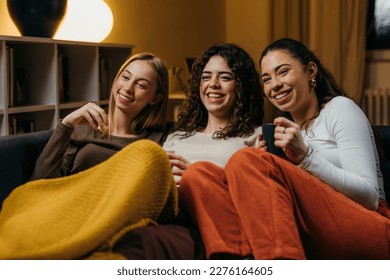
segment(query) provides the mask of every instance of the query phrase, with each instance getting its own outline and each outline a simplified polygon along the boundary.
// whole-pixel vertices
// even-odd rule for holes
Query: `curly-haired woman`
[[[167,150],[173,166],[173,172],[176,177],[177,184],[179,184],[180,177],[190,164],[199,161],[208,161],[223,167],[234,152],[244,147],[253,146],[257,139],[264,115],[263,108],[263,98],[258,74],[253,61],[243,49],[233,44],[217,44],[208,49],[194,62],[191,75],[187,82],[186,99],[179,111],[177,123],[162,147]]]

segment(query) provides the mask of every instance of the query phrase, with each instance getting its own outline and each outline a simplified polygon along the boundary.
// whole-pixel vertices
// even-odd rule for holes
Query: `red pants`
[[[209,258],[214,254],[225,253],[243,256],[252,254],[257,259],[390,259],[390,220],[379,213],[389,212],[385,204],[380,204],[377,212],[369,210],[338,192],[307,172],[280,158],[269,153],[253,148],[245,148],[234,154],[223,170],[210,162],[199,162],[191,165],[185,172],[181,180],[180,191],[181,206],[198,226]]]

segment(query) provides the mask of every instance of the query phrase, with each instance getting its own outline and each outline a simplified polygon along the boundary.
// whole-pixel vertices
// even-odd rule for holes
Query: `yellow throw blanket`
[[[0,216],[0,259],[78,259],[87,256],[103,244],[125,230],[144,225],[151,221],[156,221],[160,215],[165,215],[165,219],[174,218],[178,211],[178,205],[177,192],[168,157],[159,145],[149,140],[141,140],[133,143],[123,149],[103,163],[77,174],[61,178],[31,181],[15,189],[5,201]]]

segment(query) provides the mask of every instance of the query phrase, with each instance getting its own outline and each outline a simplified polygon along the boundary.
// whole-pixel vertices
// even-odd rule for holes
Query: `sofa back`
[[[376,136],[378,153],[380,154],[381,158],[381,169],[384,180],[386,197],[388,202],[390,202],[390,126],[373,126],[373,130],[375,134],[376,131]]]
[[[0,208],[3,201],[14,188],[28,181],[33,171],[37,159],[53,132],[51,131],[36,132],[32,133],[7,136],[0,137]]]

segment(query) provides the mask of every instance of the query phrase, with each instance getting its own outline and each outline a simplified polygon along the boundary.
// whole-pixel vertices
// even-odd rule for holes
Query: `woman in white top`
[[[162,147],[167,151],[170,158],[177,184],[179,184],[180,177],[190,164],[199,161],[209,161],[223,168],[233,153],[242,148],[254,145],[261,131],[262,120],[264,115],[263,108],[263,98],[258,74],[254,62],[242,48],[232,44],[220,44],[211,47],[203,53],[193,65],[192,72],[187,84],[186,100],[180,110],[177,123]]]
[[[249,148],[240,150],[231,157],[224,170],[225,177],[219,176],[220,170],[207,165],[192,165],[183,176],[181,186],[182,205],[192,205],[189,211],[198,224],[205,224],[205,213],[212,213],[217,210],[207,203],[197,199],[198,187],[205,182],[211,182],[214,188],[229,188],[234,207],[233,211],[238,218],[234,225],[227,228],[231,233],[223,232],[223,224],[229,223],[230,216],[221,212],[219,219],[211,221],[215,224],[212,230],[200,226],[202,238],[213,240],[214,246],[208,253],[209,258],[239,258],[251,254],[258,259],[389,259],[390,229],[389,210],[384,196],[382,176],[379,167],[379,161],[371,127],[364,114],[344,93],[328,70],[324,68],[318,58],[300,42],[286,38],[274,42],[265,49],[260,60],[261,80],[266,97],[280,110],[291,116],[275,118],[275,146],[284,149],[285,159],[264,151],[267,147],[265,141],[259,141],[259,149]],[[239,232],[242,241],[235,237]]]

